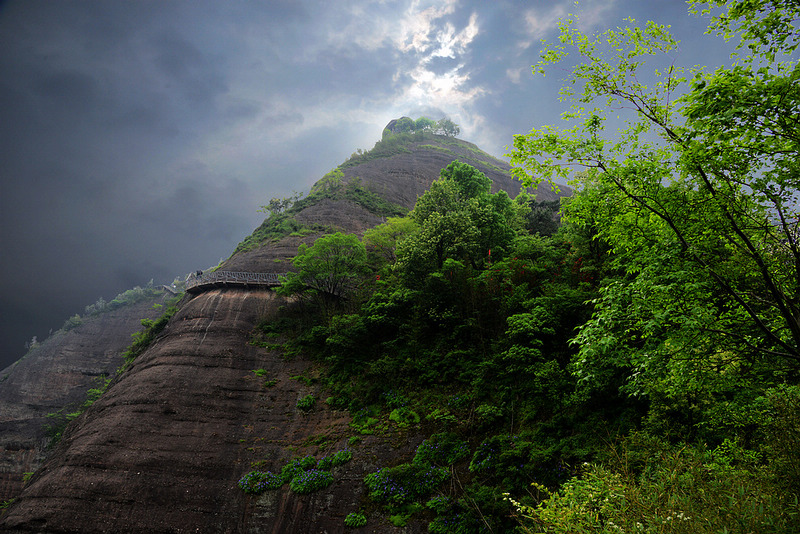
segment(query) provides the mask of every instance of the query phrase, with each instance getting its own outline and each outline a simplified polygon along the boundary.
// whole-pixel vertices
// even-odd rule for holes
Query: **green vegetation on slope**
[[[313,455],[294,459],[282,467],[280,474],[276,474],[269,471],[252,470],[239,479],[238,485],[244,492],[252,494],[259,494],[267,491],[276,490],[288,483],[293,492],[300,494],[312,493],[325,488],[334,482],[334,477],[331,470],[351,460],[353,455],[348,448],[317,460]]]
[[[398,154],[411,152],[412,143],[421,143],[427,140],[432,140],[439,136],[422,131],[399,133],[387,136],[377,142],[371,150],[359,150],[353,154],[339,167],[344,168],[355,166],[372,160],[390,157]]]
[[[83,324],[84,320],[90,317],[95,316],[154,297],[163,293],[162,289],[154,288],[152,279],[144,288],[137,286],[124,292],[119,294],[109,302],[101,297],[93,304],[85,307],[85,315],[76,314],[66,320],[60,330],[64,331],[68,331]],[[28,344],[28,348],[34,348],[38,342],[34,341]]]
[[[334,291],[310,283],[284,285],[282,293],[327,293],[327,300],[303,299],[305,312],[292,321],[264,325],[265,330],[280,328],[295,332],[293,348],[313,355],[326,364],[328,385],[335,394],[329,403],[352,411],[355,433],[419,430],[435,433],[408,462],[383,469],[365,480],[375,505],[385,506],[396,525],[415,517],[427,517],[439,531],[453,518],[464,528],[484,516],[494,528],[513,528],[512,509],[502,492],[524,493],[528,484],[539,479],[556,485],[572,472],[570,467],[600,448],[599,439],[575,439],[576,428],[592,428],[601,415],[610,420],[622,413],[630,421],[638,414],[636,403],[617,405],[615,397],[591,413],[584,404],[570,405],[569,333],[590,316],[585,301],[597,295],[592,286],[601,252],[587,236],[564,233],[549,239],[529,232],[529,197],[510,198],[504,193],[490,194],[487,177],[466,164],[455,162],[420,200],[407,221],[394,220],[365,234],[367,255],[349,255],[356,264],[346,267],[347,282]],[[326,251],[331,238],[344,242],[346,236],[330,236],[300,251],[298,280],[315,280],[309,268],[316,269],[325,281],[336,269]],[[441,493],[441,488],[457,481],[463,490]],[[579,243],[585,243],[594,257],[580,258]],[[424,456],[431,442],[443,456]]]
[[[404,153],[409,153],[419,149],[434,150],[452,155],[463,161],[477,165],[481,165],[501,173],[507,172],[502,166],[503,162],[481,150],[473,144],[447,135],[434,133],[428,130],[417,130],[386,135],[370,150],[358,150],[349,157],[339,168],[345,168],[352,167],[370,161],[389,157]]]
[[[708,340],[715,332],[694,333],[692,346],[674,340],[687,325],[682,306],[720,297],[700,271],[681,255],[654,257],[651,247],[673,247],[669,239],[637,244],[655,272],[626,294],[617,292],[613,304],[607,296],[619,286],[636,282],[642,269],[629,270],[631,252],[618,250],[605,225],[619,216],[628,221],[638,210],[621,214],[598,199],[609,192],[587,187],[564,204],[565,223],[552,236],[536,232],[528,198],[489,193],[487,178],[468,165],[454,161],[405,218],[391,220],[363,236],[365,254],[349,255],[350,264],[333,264],[326,247],[331,238],[356,248],[354,236],[333,236],[301,251],[297,260],[307,268],[300,278],[341,270],[347,282],[334,291],[309,283],[288,285],[281,291],[306,296],[326,294],[325,299],[303,298],[302,312],[262,326],[263,334],[279,330],[290,335],[289,353],[301,351],[325,363],[331,406],[351,410],[354,435],[418,432],[429,436],[411,456],[366,475],[366,515],[380,510],[397,527],[416,519],[426,521],[430,532],[606,532],[759,532],[795,532],[798,520],[800,397],[796,369],[787,360],[760,358],[757,346],[727,344],[714,351]],[[693,281],[693,300],[679,285]]]
[[[262,210],[269,214],[267,218],[255,231],[237,246],[234,253],[245,252],[269,242],[276,241],[289,235],[307,235],[315,233],[327,233],[333,231],[331,227],[320,225],[306,225],[299,222],[294,216],[301,211],[326,199],[351,201],[379,217],[403,216],[407,211],[405,208],[387,201],[377,194],[364,187],[359,179],[355,178],[346,183],[343,182],[343,173],[339,167],[332,170],[316,183],[305,198],[300,199],[300,193],[285,199],[272,199],[268,205],[262,206]]]

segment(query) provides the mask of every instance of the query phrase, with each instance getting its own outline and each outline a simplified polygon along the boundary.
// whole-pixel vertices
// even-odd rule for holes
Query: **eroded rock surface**
[[[203,293],[185,303],[162,334],[82,417],[72,424],[53,455],[33,477],[23,493],[2,518],[2,528],[12,532],[342,532],[344,516],[362,506],[363,476],[396,455],[409,454],[422,438],[407,437],[389,444],[373,437],[354,448],[354,460],[333,470],[337,481],[328,489],[309,495],[297,495],[285,489],[253,497],[237,488],[238,479],[251,469],[251,462],[263,460],[262,469],[277,472],[295,454],[327,454],[318,447],[323,441],[331,453],[346,447],[350,434],[348,414],[328,409],[322,400],[307,414],[297,408],[297,400],[309,394],[324,398],[312,363],[299,358],[286,361],[281,354],[248,343],[253,326],[263,317],[274,316],[283,301],[268,290],[218,289]],[[255,369],[265,369],[266,376],[256,376]]]
[[[122,353],[131,342],[131,334],[141,329],[141,319],[153,319],[161,315],[162,311],[153,307],[163,301],[165,295],[160,295],[92,317],[86,318],[82,324],[66,332],[57,332],[14,364],[0,372],[0,501],[14,498],[22,488],[23,474],[39,468],[47,451],[48,439],[45,427],[53,422],[46,414],[81,404],[86,399],[86,391],[94,385],[99,377],[113,375],[123,361]]]
[[[512,198],[518,194],[522,186],[521,182],[512,176],[510,165],[502,160],[496,159],[481,151],[473,144],[439,136],[432,141],[428,140],[411,143],[407,151],[389,157],[372,159],[354,166],[345,166],[343,169],[346,182],[358,176],[366,187],[388,200],[409,209],[413,208],[417,198],[430,188],[431,183],[439,178],[441,170],[455,160],[471,165],[485,174],[493,182],[492,193],[504,189]],[[565,194],[571,194],[569,187],[563,187],[561,193],[555,193],[546,185],[540,185],[534,192],[538,201],[547,201],[554,200]]]

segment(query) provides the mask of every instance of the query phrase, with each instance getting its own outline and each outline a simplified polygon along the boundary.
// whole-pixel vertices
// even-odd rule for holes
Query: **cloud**
[[[573,13],[578,16],[577,27],[583,31],[587,31],[605,23],[607,16],[615,10],[616,0],[590,0],[582,2],[568,2],[554,3],[545,9],[539,8],[532,8],[525,11],[522,18],[524,22],[524,37],[517,42],[518,49],[527,49],[540,40],[556,33],[558,29],[558,22]]]
[[[441,30],[437,30],[437,21],[455,11],[457,0],[448,0],[444,2],[434,2],[442,5],[438,7],[434,5],[421,9],[422,1],[414,0],[408,8],[399,23],[398,37],[394,39],[396,46],[402,52],[407,53],[426,54],[433,44],[436,36],[440,35]]]
[[[583,24],[603,25],[614,16],[659,14],[665,24],[686,20],[685,7],[679,2],[644,2],[632,0],[582,0],[576,9],[571,0],[377,0],[233,2],[178,0],[167,2],[84,2],[77,0],[6,0],[0,9],[0,215],[2,228],[0,275],[21,277],[24,299],[14,287],[0,293],[0,314],[38,317],[39,325],[9,330],[18,348],[34,334],[40,337],[102,294],[105,298],[155,277],[157,281],[214,263],[263,220],[258,205],[308,187],[357,148],[371,148],[387,122],[402,115],[451,118],[461,125],[462,136],[499,155],[512,135],[558,119],[558,110],[547,104],[558,89],[526,75],[536,59],[535,40],[556,34],[555,20],[575,9]],[[701,20],[691,31],[700,36],[704,27]],[[76,277],[92,282],[73,284]]]
[[[394,97],[394,108],[406,110],[423,108],[445,110],[446,114],[455,117],[465,117],[469,115],[468,109],[473,101],[488,92],[488,88],[475,84],[472,79],[472,67],[470,60],[471,46],[480,32],[478,12],[472,12],[466,22],[459,26],[452,16],[456,13],[457,1],[448,1],[436,6],[423,6],[418,2],[412,2],[399,26],[401,30],[394,42],[397,52],[403,57],[393,78],[398,84],[398,91]]]
[[[470,58],[471,47],[480,32],[479,15],[475,11],[460,13],[458,0],[431,2],[413,1],[407,2],[343,2],[335,5],[321,4],[318,10],[308,10],[314,19],[293,29],[291,24],[282,27],[279,47],[273,47],[275,35],[246,35],[241,44],[247,58],[260,57],[257,64],[234,71],[233,76],[243,77],[228,84],[231,88],[220,102],[225,109],[242,109],[243,113],[205,136],[202,159],[211,165],[237,169],[239,175],[249,174],[240,161],[246,155],[257,160],[275,156],[265,148],[283,147],[288,153],[308,133],[346,123],[370,125],[371,130],[359,136],[358,147],[379,139],[381,129],[390,119],[420,108],[443,110],[442,115],[466,117],[474,100],[486,94],[490,90],[473,82]]]
[[[369,54],[376,54],[387,64],[392,63],[398,65],[391,77],[383,80],[394,85],[394,91],[385,94],[383,98],[372,101],[374,106],[401,108],[411,106],[427,105],[455,109],[464,102],[480,94],[482,90],[467,87],[470,77],[466,63],[459,59],[469,52],[469,47],[479,32],[478,13],[472,12],[466,24],[460,27],[450,20],[450,16],[456,14],[459,4],[458,0],[432,1],[414,0],[406,4],[399,17],[396,9],[388,9],[385,2],[360,3],[345,8],[348,21],[344,28],[328,28],[326,47],[354,54],[354,48],[358,48],[360,61],[369,61]],[[455,61],[436,61],[444,58]]]
[[[518,85],[521,81],[521,76],[523,72],[528,69],[520,68],[514,69],[506,69],[506,77],[513,83]]]

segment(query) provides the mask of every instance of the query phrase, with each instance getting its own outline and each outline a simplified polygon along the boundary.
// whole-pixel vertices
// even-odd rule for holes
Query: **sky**
[[[305,190],[358,149],[371,149],[390,119],[408,116],[448,117],[460,125],[463,138],[502,158],[515,135],[545,124],[556,124],[565,108],[556,95],[564,77],[532,75],[544,39],[556,38],[558,19],[576,13],[583,31],[597,32],[624,24],[625,17],[671,25],[682,46],[668,58],[680,65],[717,65],[728,61],[729,47],[703,33],[708,22],[690,14],[682,0],[529,0],[342,0],[332,1],[158,0],[0,0],[0,331],[0,370],[25,354],[25,343],[35,336],[40,340],[100,297],[107,300],[136,285],[168,283],[193,271],[218,264],[264,219],[258,208],[272,199]]]

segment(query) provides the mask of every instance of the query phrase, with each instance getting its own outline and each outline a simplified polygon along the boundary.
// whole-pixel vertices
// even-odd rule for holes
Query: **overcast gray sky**
[[[462,137],[501,157],[514,136],[539,125],[556,123],[563,109],[557,99],[558,76],[536,77],[530,72],[541,46],[539,40],[556,36],[556,21],[570,12],[579,14],[584,30],[597,31],[622,24],[624,16],[670,24],[683,45],[673,60],[680,65],[716,65],[728,59],[727,47],[703,35],[706,22],[690,15],[681,0],[585,0],[578,5],[560,0],[215,1],[14,0],[0,3],[0,307],[0,369],[25,354],[23,344],[36,334],[40,340],[85,306],[151,280],[161,284],[224,259],[263,219],[256,209],[273,197],[304,190],[359,148],[372,148],[387,121],[405,115],[453,118],[462,128]]]

